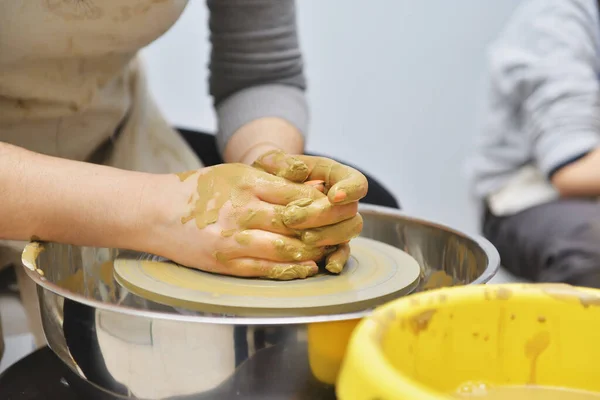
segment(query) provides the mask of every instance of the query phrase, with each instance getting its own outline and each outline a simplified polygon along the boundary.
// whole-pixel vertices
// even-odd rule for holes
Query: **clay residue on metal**
[[[436,309],[429,309],[421,312],[411,317],[408,321],[408,325],[414,335],[417,335],[426,330],[427,330],[432,318],[437,311]]]
[[[443,270],[439,270],[432,273],[423,287],[424,290],[429,290],[444,287],[448,287],[453,286],[454,282],[453,278],[444,271]]]
[[[37,260],[39,256],[45,249],[43,244],[38,242],[32,242],[27,244],[23,251],[22,256],[22,261],[25,266],[29,269],[33,271],[37,271]]]
[[[58,281],[57,284],[59,286],[74,293],[80,294],[85,296],[93,292],[94,288],[94,283],[92,279],[86,279],[83,269],[80,269],[71,275],[65,278]]]
[[[537,365],[539,357],[550,345],[550,333],[547,331],[540,331],[530,339],[526,342],[525,349],[524,349],[526,357],[530,359],[531,364],[530,371],[529,383],[531,384],[535,383],[537,376]]]

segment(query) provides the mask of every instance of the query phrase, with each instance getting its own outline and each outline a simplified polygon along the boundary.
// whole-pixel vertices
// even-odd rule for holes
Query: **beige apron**
[[[154,173],[164,173],[185,171],[200,168],[201,164],[196,156],[183,139],[164,119],[148,92],[143,68],[139,68],[139,63],[135,61],[131,76],[131,89],[135,100],[129,117],[121,133],[108,153],[105,164],[119,168]],[[20,254],[26,242],[12,242],[0,241],[4,246],[0,248],[0,265],[12,264],[17,266],[17,276],[23,304],[27,312],[31,330],[34,334],[37,346],[45,345],[40,319],[35,284],[26,275],[20,263]]]
[[[185,8],[188,0],[133,0],[125,2],[118,0],[104,0],[100,2],[68,2],[61,0],[30,0],[26,1],[0,0],[0,140],[45,154],[82,161],[89,160],[97,149],[107,142],[121,121],[128,116],[119,136],[100,156],[100,162],[119,168],[156,173],[180,172],[201,167],[201,163],[177,132],[173,130],[163,117],[149,94],[142,66],[136,55],[139,49],[155,40],[175,23]],[[18,266],[17,274],[23,302],[38,346],[44,344],[34,283],[25,275],[20,263],[20,253],[25,243],[0,242],[0,268],[11,263]]]

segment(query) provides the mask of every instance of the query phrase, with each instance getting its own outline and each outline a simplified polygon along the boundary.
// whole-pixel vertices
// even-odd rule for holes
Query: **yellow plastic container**
[[[380,399],[385,400],[438,400],[455,398],[451,395],[460,385],[470,381],[481,382],[493,385],[517,385],[530,384],[565,387],[600,392],[600,290],[585,289],[559,284],[528,285],[520,284],[504,285],[483,285],[446,288],[414,295],[391,302],[376,310],[370,317],[363,319],[353,332],[337,383],[337,395],[340,400]]]

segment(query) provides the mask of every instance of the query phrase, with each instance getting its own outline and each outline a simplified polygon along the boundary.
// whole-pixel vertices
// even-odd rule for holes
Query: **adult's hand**
[[[313,187],[318,188],[322,182],[321,190],[327,194],[326,198],[299,200],[288,204],[283,214],[283,222],[287,227],[303,230],[302,239],[306,243],[318,246],[337,246],[336,250],[329,255],[325,266],[330,272],[337,273],[341,272],[350,254],[348,240],[361,232],[363,223],[362,218],[358,212],[358,201],[365,196],[368,190],[368,183],[366,177],[356,169],[346,166],[328,158],[299,155],[291,155],[275,150],[264,154],[255,161],[253,166],[268,173],[299,183],[306,183]]]
[[[272,150],[259,157],[252,165],[257,168],[274,175],[282,177],[291,181],[300,183],[308,181],[322,180],[331,204],[340,205],[356,202],[363,198],[368,192],[368,181],[364,175],[355,169],[328,158],[302,155],[291,155],[279,150]]]
[[[161,222],[156,225],[156,231],[148,233],[149,251],[162,255],[184,265],[215,273],[247,277],[259,277],[284,280],[307,277],[319,272],[316,263],[332,251],[329,241],[316,240],[314,231],[303,231],[287,226],[284,222],[286,207],[289,203],[315,202],[327,197],[317,189],[281,178],[242,164],[224,164],[175,176],[171,175],[161,177],[160,197]],[[319,214],[321,218],[334,221],[341,215],[331,209],[323,209]],[[338,241],[345,242],[356,234],[344,227],[345,234],[340,233]],[[156,201],[156,196],[146,195],[150,201]]]

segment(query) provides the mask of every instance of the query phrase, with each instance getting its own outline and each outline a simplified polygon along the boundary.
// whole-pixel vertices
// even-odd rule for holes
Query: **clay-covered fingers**
[[[305,229],[316,228],[335,224],[352,218],[356,216],[358,211],[358,203],[356,202],[335,206],[331,204],[328,198],[324,197],[325,198],[314,200],[306,198],[297,200],[288,204],[284,209],[282,215],[283,222],[288,228],[299,229]]]
[[[221,272],[230,275],[244,277],[263,278],[277,280],[284,280],[303,279],[315,275],[318,271],[318,267],[314,261],[310,261],[294,263],[287,263],[277,262],[256,258],[239,258],[231,260],[227,263],[225,271]]]
[[[314,229],[305,230],[301,232],[301,240],[309,246],[317,247],[328,246],[332,246],[347,242],[360,235],[363,227],[363,220],[361,214],[357,214],[352,218],[336,224]]]
[[[338,246],[336,250],[326,257],[326,269],[330,272],[335,274],[339,274],[343,269],[350,256],[350,245],[347,243],[343,243]]]
[[[310,171],[308,179],[313,180],[324,180],[326,191],[329,199],[332,204],[343,204],[358,201],[366,195],[368,190],[368,182],[365,176],[359,171],[355,169],[328,158],[311,156],[295,156],[307,165]]]
[[[312,187],[313,187],[318,190],[322,193],[325,193],[326,188],[325,187],[325,182],[322,180],[310,180],[312,181],[307,181],[303,183]]]
[[[283,178],[267,174],[263,172],[257,171],[260,175],[255,177],[252,188],[251,189],[259,199],[272,204],[282,205],[286,205],[296,200],[303,199],[310,199],[314,200],[324,198],[328,198],[318,188],[311,185],[304,185],[306,184],[292,182]]]
[[[253,164],[254,167],[271,174],[294,182],[301,183],[306,181],[309,175],[309,169],[306,164],[295,156],[286,153],[280,150],[274,150],[266,153],[259,157]]]
[[[254,167],[274,175],[296,182],[300,182],[320,180],[324,181],[325,190],[332,204],[344,204],[357,201],[363,198],[368,190],[368,181],[362,173],[355,169],[328,158],[302,155],[291,155],[279,150],[274,150],[263,155],[254,162]]]
[[[245,230],[234,234],[231,238],[233,242],[225,248],[216,253],[216,257],[218,261],[223,262],[238,258],[258,258],[278,262],[292,262],[315,261],[321,260],[325,256],[327,249],[324,247],[318,247],[305,243],[299,239],[260,230]]]
[[[270,204],[262,201],[259,201],[250,208],[245,209],[236,213],[237,223],[240,229],[244,230],[249,229],[257,229],[288,236],[297,236],[297,231],[291,228],[287,227],[283,221],[283,216],[286,206]]]

